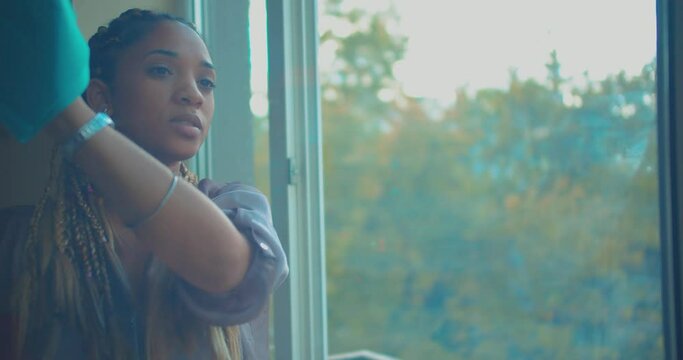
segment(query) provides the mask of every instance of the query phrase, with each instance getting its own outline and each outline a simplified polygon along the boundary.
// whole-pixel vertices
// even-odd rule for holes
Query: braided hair
[[[118,17],[114,19],[106,26],[100,26],[95,34],[89,39],[88,43],[90,50],[90,69],[91,77],[99,79],[111,86],[116,76],[117,63],[122,53],[129,47],[139,41],[146,35],[152,31],[159,22],[168,21],[178,22],[191,28],[196,32],[195,26],[182,18],[163,13],[134,8],[124,12]]]
[[[94,189],[86,175],[73,163],[63,159],[54,150],[49,181],[33,214],[27,240],[20,243],[19,276],[14,286],[12,303],[17,313],[14,349],[17,359],[27,357],[51,358],[56,350],[64,325],[76,327],[82,334],[88,357],[95,359],[130,359],[135,351],[126,340],[129,324],[116,317],[117,300],[113,295],[114,279],[119,275],[114,264],[119,261],[116,254],[115,235],[107,220],[102,199]],[[190,353],[199,336],[209,336],[215,359],[241,359],[238,327],[218,327],[205,325],[191,316],[173,293],[179,278],[157,260],[153,258],[148,278],[149,284],[146,324],[146,357],[150,359],[168,358],[168,349],[180,347]],[[131,8],[100,29],[89,40],[91,77],[99,79],[111,86],[114,82],[118,60],[126,50],[153,30],[161,21],[174,21],[195,29],[191,23],[168,14]],[[197,185],[197,176],[181,163],[180,174],[185,181]],[[32,354],[37,348],[28,344],[47,329],[45,345],[39,348],[40,354]]]

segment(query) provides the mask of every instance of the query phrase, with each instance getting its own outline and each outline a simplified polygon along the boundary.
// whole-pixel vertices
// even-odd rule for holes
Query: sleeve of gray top
[[[267,303],[272,292],[284,282],[289,272],[285,254],[273,225],[269,204],[266,197],[254,187],[237,183],[221,185],[206,179],[200,182],[199,189],[212,199],[223,211],[248,241],[252,249],[252,256],[249,267],[243,279],[237,287],[223,294],[215,294],[204,291],[180,279],[178,290],[178,294],[189,310],[200,319],[214,325],[225,326],[241,324],[256,318]]]

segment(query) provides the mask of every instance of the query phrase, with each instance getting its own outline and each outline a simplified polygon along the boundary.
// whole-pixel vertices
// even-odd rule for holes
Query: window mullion
[[[317,15],[315,0],[304,0],[295,2],[267,1],[268,21],[271,191],[275,224],[289,258],[290,268],[290,279],[275,296],[275,353],[277,359],[324,359],[327,355],[325,283],[325,266],[322,177],[322,153],[317,68]]]
[[[660,211],[660,228],[662,263],[662,283],[663,321],[665,340],[665,349],[668,359],[679,359],[683,351],[683,325],[681,303],[683,287],[683,271],[681,264],[683,249],[680,244],[681,234],[680,218],[683,207],[683,167],[679,164],[683,156],[683,145],[680,141],[683,137],[683,126],[680,126],[683,112],[683,95],[680,84],[683,84],[683,35],[683,28],[680,24],[680,20],[683,16],[683,8],[672,0],[661,0],[657,2],[658,32],[657,66],[658,124]]]

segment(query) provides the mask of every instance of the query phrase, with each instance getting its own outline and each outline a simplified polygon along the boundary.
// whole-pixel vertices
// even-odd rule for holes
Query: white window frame
[[[318,45],[317,4],[315,0],[284,1],[266,0],[268,37],[271,195],[274,221],[290,263],[290,278],[275,295],[274,307],[275,323],[275,359],[326,359],[328,354],[327,347],[327,316],[325,281],[325,246],[322,161],[322,139],[317,58]]]
[[[212,144],[211,136],[214,131],[210,130],[208,135],[198,152],[189,162],[190,168],[197,174],[199,178],[212,178],[213,173],[211,163]],[[205,34],[204,20],[205,20],[205,0],[188,0],[186,3],[186,17],[196,26],[197,30],[204,38]]]
[[[272,316],[274,316],[274,350],[276,359],[327,359],[327,330],[325,276],[325,249],[322,168],[322,140],[317,62],[318,34],[316,0],[284,1],[265,0],[268,22],[270,184],[272,213],[275,226],[288,258],[290,273],[287,280],[274,296]],[[221,18],[226,21],[221,13],[221,0],[188,0],[186,10],[211,49],[214,62],[220,62],[225,50],[213,41]],[[254,177],[252,164],[233,164],[219,163],[215,160],[220,157],[219,144],[211,134],[222,132],[214,125],[205,143],[192,161],[192,167],[200,177],[215,177],[223,167],[239,168],[250,179]],[[254,136],[246,129],[237,130],[238,135],[246,138]],[[246,154],[253,154],[248,141],[241,145]],[[220,105],[222,97],[230,95],[216,93],[216,103]]]

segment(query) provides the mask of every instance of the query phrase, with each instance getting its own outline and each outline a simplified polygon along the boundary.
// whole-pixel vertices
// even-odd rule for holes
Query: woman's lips
[[[171,123],[176,130],[178,132],[182,135],[189,138],[194,138],[200,136],[202,132],[202,124],[200,119],[196,115],[190,114],[185,114],[183,115],[177,116],[171,119]]]

